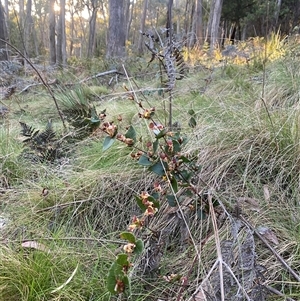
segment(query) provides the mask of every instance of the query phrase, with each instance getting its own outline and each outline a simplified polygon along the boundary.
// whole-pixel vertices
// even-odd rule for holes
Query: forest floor
[[[300,105],[299,101],[300,73],[300,46],[296,43],[272,45],[270,41],[265,50],[249,60],[238,56],[204,60],[204,53],[190,53],[187,62],[190,70],[182,80],[178,80],[172,93],[173,121],[179,122],[176,126],[187,139],[181,151],[185,156],[193,159],[198,168],[192,182],[198,195],[174,204],[170,199],[162,199],[157,214],[150,216],[145,228],[135,234],[144,242],[145,248],[142,253],[132,256],[128,273],[130,281],[121,295],[113,295],[107,288],[109,270],[117,255],[123,252],[124,241],[119,234],[126,231],[134,216],[142,216],[136,197],[152,190],[154,185],[163,181],[161,176],[151,173],[134,158],[136,150],[117,140],[109,148],[105,141],[107,134],[100,130],[95,130],[89,135],[75,139],[69,121],[64,127],[52,96],[40,82],[37,73],[27,66],[26,74],[21,70],[8,76],[17,89],[8,99],[1,100],[0,143],[0,300],[22,301],[53,300],[190,300],[300,300]],[[155,108],[154,118],[158,123],[167,124],[170,95],[159,88],[159,73],[155,62],[147,68],[148,58],[135,59],[123,63],[118,70],[122,75],[109,74],[87,80],[88,76],[114,69],[112,62],[96,61],[84,63],[74,60],[68,68],[61,70],[36,65],[41,76],[50,83],[50,88],[59,106],[66,96],[88,102],[105,115],[105,121],[114,121],[120,133],[125,133],[131,125],[135,130],[139,149],[155,138],[148,119],[140,118],[141,108],[139,101],[147,108]],[[56,144],[31,144],[29,137],[46,137]],[[180,189],[175,195],[175,200],[180,199]]]

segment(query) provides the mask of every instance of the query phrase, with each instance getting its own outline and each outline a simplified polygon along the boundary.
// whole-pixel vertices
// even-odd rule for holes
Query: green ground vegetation
[[[116,140],[108,150],[102,150],[106,135],[100,127],[79,138],[72,134],[71,122],[66,120],[67,130],[63,126],[51,96],[40,86],[31,88],[27,93],[16,94],[0,103],[9,108],[9,113],[0,120],[0,300],[22,301],[55,300],[211,300],[221,300],[218,294],[223,284],[225,296],[240,300],[299,300],[300,248],[299,174],[300,170],[300,104],[299,100],[300,74],[300,47],[293,40],[283,44],[276,34],[268,44],[261,42],[262,52],[256,51],[248,61],[238,58],[222,58],[221,52],[216,53],[217,60],[197,50],[185,54],[189,71],[183,79],[177,82],[172,94],[173,120],[180,122],[180,132],[188,137],[182,152],[200,166],[192,181],[198,197],[173,207],[165,199],[155,216],[148,219],[145,229],[137,234],[145,242],[145,254],[148,246],[160,246],[159,236],[168,237],[158,252],[158,265],[147,273],[145,259],[151,260],[151,255],[136,255],[132,260],[130,289],[120,295],[111,294],[107,288],[107,274],[118,253],[122,253],[124,242],[120,237],[121,232],[126,231],[134,215],[140,218],[142,214],[135,197],[152,190],[154,182],[164,183],[162,178],[150,172],[132,157],[138,150]],[[105,110],[106,120],[118,125],[119,132],[125,133],[130,125],[136,130],[138,149],[145,149],[146,142],[154,138],[148,119],[140,118],[141,109],[131,98],[129,92],[124,89],[124,84],[146,108],[155,107],[154,120],[165,125],[168,121],[169,94],[160,90],[159,75],[154,65],[149,69],[146,64],[130,62],[126,66],[132,77],[120,77],[109,86],[104,78],[65,88],[63,84],[78,83],[82,78],[76,76],[76,63],[70,70],[58,71],[60,86],[52,89],[65,118],[62,102],[71,90],[75,91],[99,113]],[[57,139],[68,136],[55,146],[60,157],[49,160],[49,145],[36,149],[24,144],[19,121],[46,133],[49,118]],[[232,258],[231,275],[225,267],[218,264],[225,243],[229,242]],[[247,259],[251,267],[251,277],[245,263],[240,263]],[[195,120],[195,124],[189,124],[191,109]],[[48,153],[47,157],[41,155],[46,146]],[[243,51],[247,51],[248,44],[241,44]],[[245,292],[237,296],[236,287]],[[229,278],[234,282],[232,287],[226,282]],[[240,218],[248,222],[240,224]],[[213,202],[213,208],[206,208]],[[265,245],[266,241],[274,251]]]

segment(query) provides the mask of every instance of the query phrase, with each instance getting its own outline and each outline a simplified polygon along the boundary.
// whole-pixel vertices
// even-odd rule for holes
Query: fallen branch
[[[31,239],[27,239],[21,240],[21,244],[22,243],[30,241],[55,241],[87,241],[99,243],[103,244],[106,243],[122,244],[126,244],[126,241],[118,240],[113,240],[97,238],[83,237],[60,237],[62,238],[54,237],[38,237]],[[12,240],[8,242],[11,243],[20,243],[20,240]],[[5,242],[1,241],[0,243],[7,243],[8,241]]]
[[[243,216],[238,217],[251,229],[254,233],[266,246],[274,255],[286,270],[299,282],[300,282],[300,277],[288,264],[278,253],[266,240]]]
[[[43,83],[36,83],[28,85],[17,94],[22,94],[22,93],[27,91],[29,88],[37,86],[44,85]],[[50,85],[55,85],[59,83],[60,82],[56,79],[52,81],[47,83],[50,87]]]
[[[288,297],[276,289],[272,287],[268,286],[265,286],[270,292],[279,296],[284,297],[286,301],[295,301],[295,299],[293,299],[289,297]]]
[[[42,83],[46,88],[51,96],[53,100],[59,116],[62,122],[64,129],[66,129],[67,128],[62,114],[60,110],[56,99],[54,94],[51,89],[49,85],[45,80],[41,74],[30,60],[26,57],[14,46],[7,41],[0,38],[0,42],[1,41],[5,43],[10,47],[16,51],[32,68],[40,79]]]
[[[114,69],[109,71],[108,71],[96,74],[96,75],[88,77],[79,81],[79,83],[83,83],[90,80],[100,77],[110,74],[111,74],[115,73],[119,75],[124,75],[121,73],[117,71],[119,70]]]

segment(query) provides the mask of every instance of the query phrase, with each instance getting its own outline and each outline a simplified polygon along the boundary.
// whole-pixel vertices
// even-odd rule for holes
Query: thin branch
[[[118,75],[124,75],[121,73],[117,71],[119,70],[114,69],[112,70],[107,71],[100,73],[99,73],[93,76],[91,76],[81,80],[80,82],[79,80],[79,83],[83,83],[90,80],[103,76],[110,74],[116,73]]]
[[[240,216],[240,218],[255,234],[266,246],[274,255],[286,270],[299,282],[300,282],[300,277],[287,263],[278,253],[266,240],[243,216]]]
[[[215,237],[215,242],[217,253],[219,264],[220,283],[221,297],[221,301],[225,301],[224,279],[223,272],[223,261],[220,243],[220,239],[218,229],[217,222],[213,205],[212,199],[212,195],[210,194],[208,195],[209,205],[209,209],[211,214],[211,218],[213,226]]]
[[[194,299],[194,298],[201,289],[202,291],[202,287],[203,285],[209,278],[219,263],[219,259],[217,259],[214,263],[210,270],[209,271],[204,279],[203,279],[201,283],[196,290],[192,295],[187,301],[190,301]]]
[[[7,41],[2,39],[0,39],[0,41],[4,42],[10,47],[14,49],[34,70],[40,79],[43,84],[47,89],[53,100],[55,104],[56,108],[61,120],[64,127],[66,130],[66,126],[61,112],[60,111],[57,101],[49,85],[44,79],[40,73],[35,67],[30,60],[23,55],[18,49]]]
[[[18,94],[22,94],[22,93],[27,91],[29,88],[37,86],[43,85],[43,83],[33,83],[35,84],[30,84],[28,85],[19,92]],[[46,84],[50,85],[54,85],[58,84],[58,80],[54,80],[54,81],[49,82]]]
[[[118,240],[113,240],[97,238],[76,237],[64,237],[60,238],[54,237],[56,238],[50,237],[37,237],[39,238],[26,239],[22,240],[18,240],[8,241],[11,243],[22,243],[30,241],[36,241],[40,240],[49,241],[60,241],[58,240],[65,241],[74,241],[72,240],[79,241],[88,241],[104,243],[105,243],[126,244],[127,242],[126,241]]]
[[[265,287],[271,292],[272,292],[272,293],[285,298],[286,301],[295,301],[297,300],[288,297],[276,289],[272,287],[266,285]]]

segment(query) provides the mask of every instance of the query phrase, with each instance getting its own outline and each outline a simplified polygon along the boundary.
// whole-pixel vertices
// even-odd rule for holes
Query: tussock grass
[[[218,103],[212,98],[210,107],[198,110],[198,120],[199,124],[188,146],[189,152],[198,154],[198,161],[202,166],[199,184],[207,183],[209,188],[214,190],[216,195],[232,210],[237,206],[241,206],[243,212],[252,222],[257,227],[262,225],[270,228],[277,237],[280,243],[276,247],[277,252],[297,271],[299,271],[299,265],[294,253],[298,254],[299,237],[295,228],[299,223],[298,209],[299,205],[299,136],[299,109],[297,92],[286,93],[293,90],[293,82],[286,80],[282,86],[274,86],[270,78],[278,79],[287,74],[282,70],[291,70],[285,59],[270,67],[266,81],[265,90],[265,103],[258,106],[253,104],[260,101],[258,92],[254,93],[255,98],[247,104],[247,89],[238,101],[228,90],[224,79],[216,85],[222,90],[217,91],[222,97]],[[289,278],[279,262],[274,263],[274,256],[257,241],[257,261],[268,269],[266,283],[297,299],[299,289],[297,283]],[[244,197],[254,200],[256,205],[244,208]],[[202,263],[207,263],[209,255],[205,253]],[[221,229],[220,236],[225,232],[225,237],[230,230]],[[293,286],[292,290],[287,289],[289,283]],[[278,97],[275,105],[274,98],[275,93]],[[209,253],[213,246],[207,245]],[[292,77],[297,77],[296,69]],[[212,83],[211,90],[215,88]]]
[[[103,278],[108,267],[104,260],[106,256],[110,257],[109,253],[104,249],[89,242],[89,250],[81,242],[74,244],[73,248],[64,244],[58,244],[54,241],[51,242],[47,241],[43,243],[49,249],[49,253],[31,249],[26,249],[22,250],[5,247],[1,247],[1,262],[0,266],[1,276],[1,285],[0,296],[1,300],[41,300],[45,299],[50,300],[80,300],[93,299],[95,294],[99,300],[109,300],[105,292]],[[67,281],[77,266],[77,269],[72,281],[61,289],[56,290]]]

